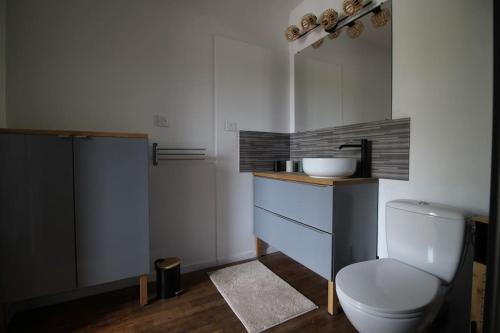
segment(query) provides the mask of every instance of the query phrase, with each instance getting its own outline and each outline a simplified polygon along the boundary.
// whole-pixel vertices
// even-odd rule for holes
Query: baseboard
[[[181,261],[181,269],[182,274],[191,272],[201,270],[208,268],[213,267],[217,265],[217,261],[216,260],[212,260],[210,261],[201,262],[197,263],[193,263],[185,265],[184,266]]]
[[[226,257],[218,258],[217,263],[218,265],[222,265],[231,263],[244,260],[255,258],[255,251],[251,250],[234,255]]]
[[[268,246],[268,247],[264,249],[265,254],[270,254],[274,253],[279,252],[279,250],[271,246]]]
[[[255,258],[255,252],[252,250],[248,251],[242,252],[238,254],[220,258],[217,260],[206,261],[197,263],[192,263],[183,265],[181,261],[181,270],[182,274],[214,267],[244,260]],[[269,246],[264,249],[264,254],[271,254],[279,251],[274,248]],[[151,278],[154,280],[154,273]]]

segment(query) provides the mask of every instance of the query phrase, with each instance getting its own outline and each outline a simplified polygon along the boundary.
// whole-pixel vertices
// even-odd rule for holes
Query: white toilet
[[[338,298],[345,313],[356,329],[362,333],[391,333],[420,332],[433,320],[441,305],[446,291],[453,279],[460,264],[464,242],[466,222],[465,214],[458,209],[446,206],[410,200],[396,200],[386,204],[386,231],[388,251],[388,258],[357,263],[347,266],[338,272],[335,279]]]

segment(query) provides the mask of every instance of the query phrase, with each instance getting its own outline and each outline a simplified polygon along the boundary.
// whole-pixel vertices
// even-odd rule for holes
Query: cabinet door
[[[73,183],[73,168],[72,139],[38,135],[0,134],[0,262],[2,266],[0,277],[0,299],[7,302],[52,294],[76,288]]]
[[[149,273],[148,182],[148,144],[146,139],[90,137],[88,138],[76,138],[74,142],[75,172],[76,243],[77,247],[77,275],[79,287],[90,286]]]

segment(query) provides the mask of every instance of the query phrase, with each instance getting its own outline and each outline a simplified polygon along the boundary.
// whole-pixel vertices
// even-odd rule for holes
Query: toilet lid
[[[437,277],[408,265],[393,259],[380,259],[352,264],[339,271],[336,277],[336,287],[350,303],[359,308],[378,313],[393,314],[406,314],[422,312],[436,299],[441,282]]]

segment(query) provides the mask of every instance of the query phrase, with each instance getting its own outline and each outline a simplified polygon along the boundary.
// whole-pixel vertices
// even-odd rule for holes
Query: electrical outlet
[[[226,120],[224,126],[224,131],[231,132],[237,132],[237,122],[233,122]]]
[[[170,125],[166,116],[167,115],[160,114],[158,114],[154,116],[154,122],[155,126],[160,127],[169,127]]]

